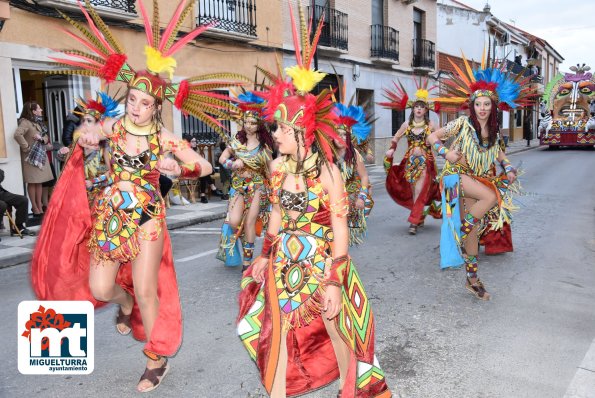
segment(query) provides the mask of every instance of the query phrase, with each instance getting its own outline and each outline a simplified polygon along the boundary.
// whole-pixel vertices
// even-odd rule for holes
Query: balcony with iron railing
[[[136,18],[137,16],[135,6],[136,0],[90,0],[91,4],[100,16],[109,19],[124,21],[128,21]],[[36,4],[43,6],[54,8],[59,10],[80,12],[80,10],[76,0],[37,0]]]
[[[324,23],[318,45],[330,49],[335,49],[346,52],[348,49],[348,14],[336,10],[330,7],[316,5],[314,9],[314,21],[319,21],[324,14]],[[311,15],[312,6],[307,8],[310,15]]]
[[[413,53],[412,66],[414,69],[429,70],[435,70],[435,44],[429,40],[421,39],[412,39],[413,49]]]
[[[371,57],[377,60],[386,60],[390,62],[399,62],[399,34],[397,30],[388,26],[380,25],[371,25]]]
[[[198,0],[198,14],[196,20],[197,25],[203,25],[212,23],[216,23],[212,28],[205,32],[205,35],[249,41],[257,38],[256,29],[256,0]]]
[[[539,73],[539,68],[528,65],[524,66],[516,62],[507,59],[503,61],[505,62],[506,69],[516,75],[520,74],[524,77],[531,77],[531,81],[534,82],[539,83],[543,82],[543,77]]]

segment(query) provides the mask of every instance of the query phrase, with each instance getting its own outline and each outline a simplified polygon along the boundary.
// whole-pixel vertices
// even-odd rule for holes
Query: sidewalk
[[[211,201],[207,204],[198,203],[186,205],[174,205],[168,210],[166,219],[169,230],[177,229],[196,224],[207,222],[224,218],[226,213],[228,202],[213,196]],[[36,241],[36,237],[24,237],[22,240],[17,237],[10,237],[8,230],[0,231],[0,264],[0,268],[12,266],[30,261],[33,249]],[[370,176],[371,185],[384,184],[386,176],[383,166],[379,165],[367,165]],[[523,140],[509,143],[507,150],[508,155],[539,148],[538,140],[532,140],[532,147],[526,147],[526,141]],[[39,226],[29,227],[28,228],[35,231],[39,231]],[[441,167],[443,163],[439,157],[437,166]]]
[[[221,201],[220,198],[213,196],[208,204],[198,203],[183,205],[173,205],[167,211],[166,221],[169,230],[181,228],[195,224],[207,222],[224,218],[227,210],[228,201]],[[0,268],[3,268],[23,263],[29,262],[31,258],[33,250],[37,237],[25,237],[21,240],[18,236],[12,237],[9,235],[8,230],[1,230],[0,235]],[[39,231],[39,226],[27,227],[35,231]]]

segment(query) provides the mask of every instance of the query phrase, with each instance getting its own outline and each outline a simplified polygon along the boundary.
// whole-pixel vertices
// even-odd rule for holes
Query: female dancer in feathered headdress
[[[325,89],[318,95],[309,93],[325,75],[310,68],[322,24],[317,25],[312,44],[308,41],[311,33],[300,8],[301,36],[301,52],[297,27],[292,27],[298,65],[285,69],[293,83],[289,88],[283,80],[268,90],[266,116],[279,125],[274,135],[281,156],[272,162],[271,193],[272,210],[262,252],[243,277],[237,329],[243,344],[258,367],[263,385],[268,393],[275,398],[303,394],[323,387],[340,377],[340,397],[391,397],[383,373],[374,354],[374,318],[360,279],[348,254],[347,198],[341,174],[334,162],[336,154],[334,140],[341,140],[336,133],[337,115],[333,110],[330,91]]]
[[[362,243],[367,230],[367,218],[374,204],[371,194],[371,185],[362,154],[356,148],[356,144],[366,142],[371,130],[371,125],[369,119],[366,115],[363,107],[351,104],[345,104],[337,102],[334,109],[338,117],[337,132],[341,140],[336,140],[334,144],[338,147],[337,164],[341,171],[349,201],[348,225],[350,234],[349,241],[350,246]],[[345,99],[345,88],[340,79],[339,84],[343,94],[341,98]]]
[[[93,205],[95,196],[106,186],[109,175],[110,166],[109,152],[105,141],[101,141],[98,148],[83,148],[84,160],[85,182],[88,192],[89,206]],[[98,92],[95,99],[86,100],[82,99],[77,100],[77,109],[81,110],[72,112],[80,117],[82,125],[94,126],[95,124],[100,123],[107,118],[114,118],[119,116],[118,108],[119,102],[104,92]],[[81,135],[80,129],[73,134],[73,143],[72,148],[65,147],[60,150],[59,155],[67,155],[71,150],[75,149],[77,142]]]
[[[409,221],[409,234],[416,235],[418,227],[423,226],[425,215],[424,209],[429,206],[428,212],[437,219],[441,216],[435,201],[440,201],[440,191],[436,181],[437,171],[435,161],[431,148],[426,141],[434,128],[429,119],[429,110],[439,112],[439,104],[428,97],[434,87],[428,88],[428,80],[419,78],[419,81],[415,80],[417,88],[414,100],[410,100],[402,84],[395,84],[395,91],[385,89],[385,96],[389,101],[378,104],[390,109],[399,110],[411,108],[411,113],[408,121],[404,122],[391,140],[391,147],[386,153],[385,166],[387,170],[386,188],[389,194],[394,201],[410,210]],[[399,141],[403,137],[407,138],[408,148],[401,162],[397,165],[392,164],[394,153]]]
[[[466,288],[479,299],[488,300],[490,295],[478,277],[478,240],[484,231],[501,229],[504,223],[510,223],[510,212],[513,208],[512,195],[517,172],[508,160],[500,144],[498,110],[508,110],[528,105],[535,95],[528,83],[531,77],[516,76],[504,69],[503,65],[488,65],[484,55],[480,69],[472,69],[463,55],[464,71],[450,60],[457,73],[453,79],[444,81],[448,91],[447,96],[435,99],[445,106],[468,107],[470,116],[462,116],[431,134],[428,140],[440,156],[447,159],[441,177],[443,222],[440,248],[441,248],[441,267],[466,265]],[[453,144],[447,149],[442,142],[453,138]],[[500,164],[503,170],[501,174],[495,174],[496,164]]]
[[[225,262],[226,266],[239,266],[241,263],[243,272],[251,264],[253,257],[254,243],[257,232],[257,223],[261,223],[266,230],[266,220],[268,216],[268,180],[270,176],[269,167],[273,146],[273,142],[271,134],[265,125],[262,114],[265,103],[263,99],[250,90],[237,96],[241,117],[239,122],[242,128],[230,142],[219,158],[219,163],[225,168],[232,171],[232,178],[228,210],[226,219],[223,225],[219,251],[217,258]],[[243,250],[240,255],[239,245],[240,236]]]
[[[122,334],[133,333],[135,338],[146,341],[143,352],[148,357],[145,371],[136,388],[142,393],[158,388],[169,368],[167,357],[175,354],[181,342],[182,332],[181,311],[171,246],[165,222],[165,205],[159,189],[160,172],[185,178],[198,178],[211,173],[211,164],[190,148],[188,144],[165,129],[161,121],[161,111],[164,101],[170,101],[179,109],[198,118],[221,132],[221,123],[216,119],[226,115],[229,108],[228,98],[210,91],[238,84],[228,80],[236,75],[207,75],[194,77],[174,84],[170,82],[176,65],[173,55],[209,26],[198,27],[176,41],[176,37],[184,20],[192,10],[192,3],[180,2],[164,32],[160,30],[157,0],[153,5],[153,20],[152,25],[142,2],[138,2],[143,19],[148,43],[145,47],[146,70],[133,71],[121,46],[87,0],[86,7],[78,4],[87,21],[87,27],[64,16],[79,32],[79,36],[66,31],[89,51],[64,50],[65,58],[53,58],[64,65],[77,68],[57,72],[101,77],[107,83],[122,81],[128,84],[125,115],[121,118],[107,118],[93,126],[83,126],[79,146],[96,149],[100,141],[106,141],[110,151],[110,171],[102,191],[98,193],[92,211],[87,205],[80,147],[75,148],[61,179],[63,185],[52,197],[52,211],[45,219],[32,262],[32,281],[38,297],[46,300],[87,299],[97,304],[112,302],[120,305],[115,327]],[[172,153],[181,163],[172,158],[164,158],[165,153]]]

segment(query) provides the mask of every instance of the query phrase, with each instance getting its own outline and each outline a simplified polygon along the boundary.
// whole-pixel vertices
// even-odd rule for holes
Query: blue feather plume
[[[371,129],[371,125],[366,121],[366,117],[364,109],[360,106],[353,105],[347,106],[341,103],[335,103],[335,111],[339,117],[352,118],[355,122],[351,129],[352,136],[356,138],[358,145],[365,141],[368,137],[370,133]]]
[[[517,108],[516,99],[519,97],[521,89],[520,85],[514,81],[514,77],[510,76],[508,73],[496,68],[487,68],[482,70],[477,69],[472,72],[477,82],[478,81],[483,81],[496,84],[496,92],[500,102],[504,102],[510,106],[510,108]]]
[[[120,113],[118,109],[119,103],[105,92],[97,92],[100,99],[101,103],[105,108],[105,112],[103,113],[102,118],[113,118],[118,117]]]

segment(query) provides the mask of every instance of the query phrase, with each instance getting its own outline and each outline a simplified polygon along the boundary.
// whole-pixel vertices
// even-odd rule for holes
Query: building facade
[[[491,13],[491,9],[488,5],[482,10],[475,9],[455,0],[443,0],[438,5],[437,15],[438,47],[438,75],[445,79],[454,70],[448,59],[462,67],[461,50],[468,60],[480,60],[484,51],[489,52],[491,58],[497,60],[514,73],[521,73],[527,76],[533,75],[532,83],[539,94],[543,94],[543,88],[557,73],[559,65],[563,60],[562,56],[546,41],[500,20]],[[536,99],[534,106],[525,110],[512,110],[508,112],[502,112],[501,125],[502,134],[508,136],[511,141],[523,139],[523,122],[526,111],[530,113],[534,139],[539,117],[539,99]],[[443,113],[440,118],[442,123],[457,116]]]
[[[335,70],[345,83],[347,100],[354,98],[354,103],[365,106],[368,112],[373,112],[377,118],[371,134],[376,163],[381,165],[383,156],[389,145],[389,141],[407,115],[403,112],[396,114],[375,104],[384,100],[383,89],[393,87],[393,81],[399,79],[406,87],[411,96],[416,90],[411,78],[412,74],[422,74],[431,77],[435,72],[436,12],[436,0],[382,0],[360,1],[338,0],[313,0],[302,2],[316,18],[323,14],[326,22],[318,47],[318,69],[329,74],[322,84],[336,86]],[[281,1],[284,29],[282,46],[285,66],[293,65],[296,61],[292,54],[294,49],[287,2]],[[297,1],[291,0],[292,5],[296,11]]]
[[[4,77],[0,82],[0,166],[6,173],[5,188],[16,193],[25,192],[22,176],[19,147],[13,137],[24,102],[34,100],[42,105],[53,142],[61,143],[61,132],[65,117],[74,107],[76,97],[90,98],[98,89],[105,89],[98,78],[44,74],[60,67],[48,57],[59,55],[52,49],[77,48],[77,43],[58,29],[72,29],[56,10],[82,21],[82,14],[73,0],[39,0],[34,4],[27,1],[12,1],[0,0],[0,75]],[[271,69],[276,65],[275,46],[271,46],[273,38],[283,36],[281,9],[277,2],[258,0],[227,1],[223,0],[197,0],[181,31],[189,31],[198,25],[215,22],[217,26],[204,33],[176,55],[177,65],[174,81],[190,76],[218,72],[233,72],[249,77],[254,76],[255,64]],[[128,60],[133,68],[144,68],[145,62],[143,53],[146,37],[138,12],[138,3],[133,0],[90,0],[128,53]],[[214,134],[196,121],[188,120],[169,104],[164,104],[163,117],[165,126],[180,136],[184,133],[201,137],[208,141]],[[169,0],[159,0],[160,24],[162,28],[168,23],[178,2]],[[109,93],[124,92],[124,87],[119,83],[113,83]],[[152,1],[144,0],[148,13],[152,16]]]

